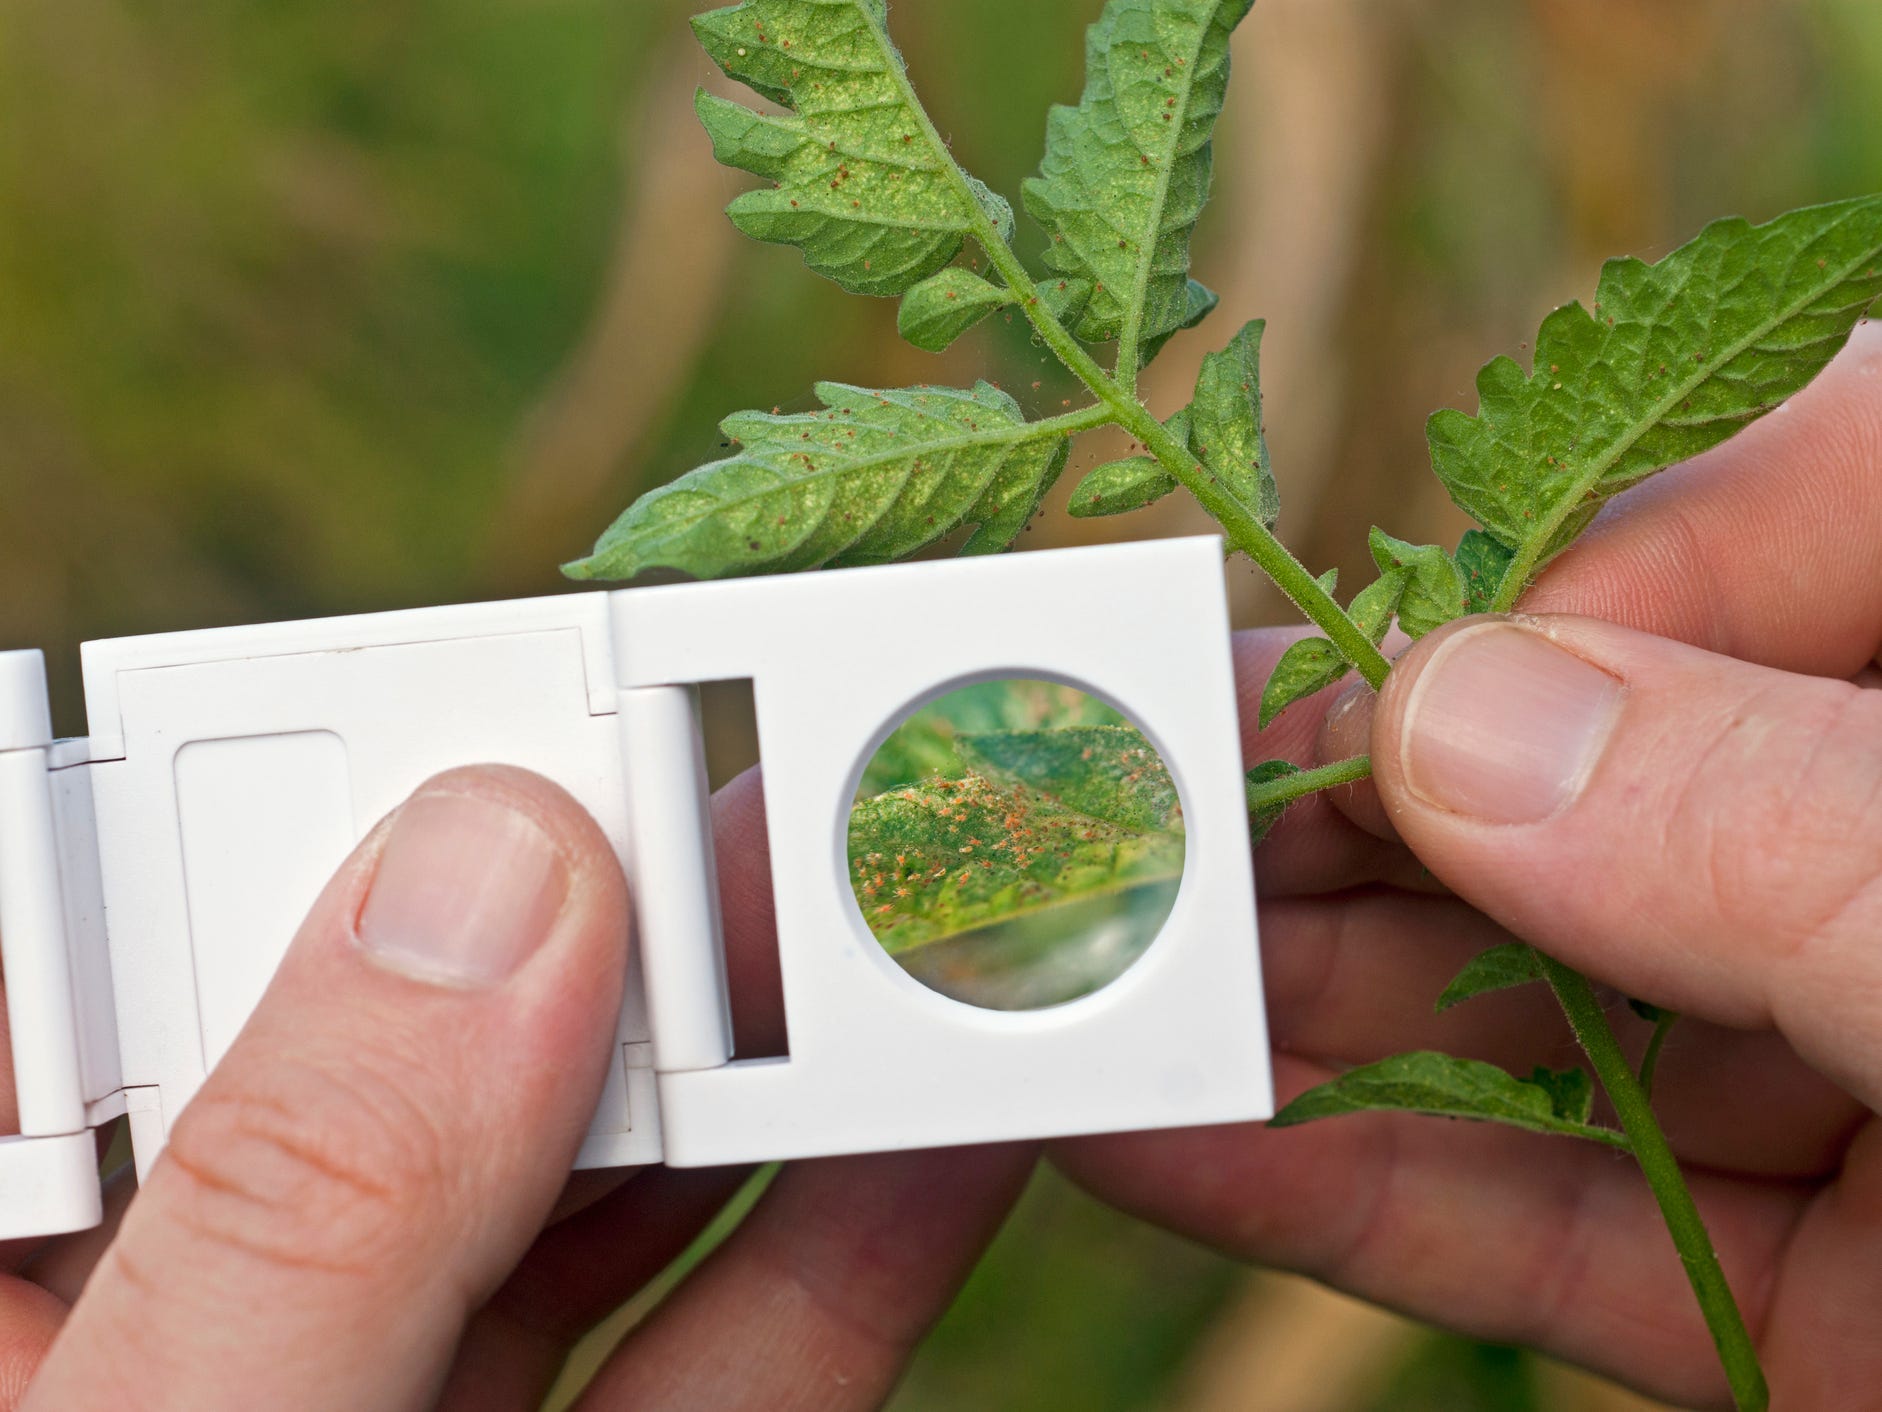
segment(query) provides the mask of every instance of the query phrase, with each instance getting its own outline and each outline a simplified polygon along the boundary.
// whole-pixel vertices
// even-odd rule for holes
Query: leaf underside
[[[933,387],[879,391],[826,382],[815,389],[824,410],[786,415],[745,412],[721,423],[738,450],[638,499],[603,535],[592,555],[564,570],[577,579],[625,580],[651,568],[667,567],[710,578],[887,562],[904,557],[969,523],[979,527],[961,550],[965,554],[999,551],[1017,537],[1062,469],[1069,445],[1063,432],[1040,432],[1007,394],[983,382],[970,391]]]
[[[892,955],[1062,905],[1174,882],[1182,872],[1185,840],[1174,785],[1153,748],[1128,726],[1101,725],[963,735],[955,739],[962,770],[951,777],[932,777],[859,801],[850,815],[848,849],[853,884],[871,930]]]
[[[1272,471],[1262,420],[1259,360],[1264,321],[1256,320],[1245,325],[1223,350],[1204,356],[1189,413],[1189,448],[1220,483],[1261,523],[1272,528],[1279,515],[1279,494]]]
[[[1350,663],[1331,641],[1314,635],[1297,640],[1281,655],[1265,684],[1259,708],[1259,726],[1264,730],[1283,710],[1341,680],[1350,669]],[[1413,572],[1409,567],[1392,567],[1355,596],[1347,611],[1350,618],[1375,644],[1383,640]],[[1323,585],[1331,592],[1332,578],[1323,576]]]
[[[949,264],[984,217],[1010,230],[1011,213],[1005,202],[962,176],[910,98],[902,58],[888,38],[884,0],[748,0],[695,16],[691,25],[704,48],[724,72],[789,111],[780,116],[764,115],[701,92],[696,106],[721,162],[766,178],[776,186],[741,194],[727,210],[738,229],[754,238],[797,246],[811,268],[855,293],[896,296]]]
[[[1526,943],[1513,942],[1496,945],[1481,952],[1467,962],[1438,998],[1435,1008],[1440,1013],[1476,996],[1544,980],[1543,973],[1533,948]]]
[[[1197,322],[1213,304],[1213,296],[1189,280],[1190,238],[1210,191],[1213,130],[1227,93],[1230,33],[1251,8],[1252,0],[1110,0],[1087,34],[1086,85],[1078,106],[1052,108],[1041,174],[1024,184],[1023,203],[1052,239],[1044,260],[1059,275],[1090,281],[1094,292],[1075,331],[1085,341],[1107,341],[1135,331],[1139,350],[1157,348],[1172,332]]]
[[[1063,806],[1109,824],[1139,832],[1182,830],[1182,813],[1174,783],[1157,752],[1135,728],[1118,724],[970,734],[956,740],[961,759],[969,769],[1003,785],[1022,787],[1052,798]]]
[[[1399,1111],[1500,1123],[1536,1132],[1574,1136],[1621,1146],[1625,1140],[1612,1130],[1591,1125],[1593,1084],[1585,1070],[1552,1071],[1538,1068],[1529,1079],[1520,1079],[1493,1064],[1427,1051],[1393,1056],[1352,1070],[1293,1099],[1271,1121],[1270,1126],[1285,1127],[1329,1117],[1368,1111]]]
[[[1445,551],[1433,545],[1415,546],[1395,538],[1374,527],[1369,540],[1372,556],[1383,575],[1402,567],[1408,574],[1397,604],[1398,623],[1410,637],[1417,639],[1440,625],[1463,615],[1468,592],[1462,571]]]
[[[1252,792],[1254,788],[1302,773],[1302,768],[1289,761],[1276,759],[1262,762],[1246,772],[1246,782]],[[1250,818],[1251,843],[1258,844],[1269,834],[1285,813],[1288,804],[1251,809]]]
[[[1514,556],[1512,549],[1482,530],[1473,529],[1465,532],[1454,557],[1465,587],[1464,615],[1490,611]]]
[[[995,311],[1013,303],[1012,293],[965,269],[952,266],[912,287],[904,297],[898,315],[898,331],[908,342],[925,351],[941,353],[960,336]]]
[[[1433,465],[1455,502],[1507,547],[1525,551],[1531,572],[1571,542],[1607,498],[1648,476],[1717,445],[1800,390],[1826,365],[1882,290],[1882,196],[1797,210],[1755,228],[1740,218],[1719,221],[1654,265],[1624,258],[1605,265],[1592,311],[1575,302],[1558,309],[1542,323],[1530,374],[1506,356],[1487,365],[1478,377],[1479,410],[1474,417],[1450,408],[1434,414],[1427,426]]]
[[[1068,501],[1068,512],[1076,518],[1091,518],[1125,513],[1147,507],[1175,490],[1178,484],[1155,457],[1136,456],[1102,464],[1085,475],[1074,489]]]
[[[1259,708],[1259,727],[1264,730],[1289,706],[1331,685],[1345,675],[1351,666],[1330,640],[1318,637],[1305,637],[1290,645],[1273,668],[1263,690]]]

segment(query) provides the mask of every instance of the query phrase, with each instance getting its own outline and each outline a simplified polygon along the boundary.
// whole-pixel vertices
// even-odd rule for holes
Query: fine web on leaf
[[[1189,280],[1190,238],[1210,191],[1213,131],[1228,90],[1230,34],[1252,6],[1252,0],[1110,0],[1087,34],[1085,90],[1077,107],[1057,106],[1049,115],[1047,148],[1039,176],[1024,184],[1024,204],[1052,238],[1045,262],[1057,274],[1090,282],[1094,291],[1074,331],[1087,342],[1122,339],[1134,359],[1207,314],[1215,297]]]
[[[960,336],[995,311],[1013,303],[1012,293],[963,268],[950,267],[916,285],[904,296],[898,314],[898,330],[904,339],[924,351],[941,353]]]
[[[1621,258],[1605,265],[1592,310],[1575,303],[1557,309],[1542,324],[1530,373],[1505,356],[1487,365],[1478,377],[1479,410],[1474,417],[1449,408],[1433,415],[1427,426],[1433,465],[1455,502],[1514,554],[1525,579],[1575,538],[1606,499],[1656,472],[1717,445],[1797,392],[1826,365],[1882,290],[1882,196],[1796,210],[1755,228],[1741,219],[1721,220],[1656,264]]]
[[[701,92],[696,107],[721,162],[776,182],[776,186],[739,195],[727,212],[739,229],[754,238],[797,246],[811,268],[855,293],[895,296],[948,265],[983,219],[1010,233],[1013,213],[1004,201],[960,173],[912,98],[901,56],[888,40],[883,0],[748,0],[693,17],[692,29],[722,71],[789,111],[771,117]]]
[[[999,551],[1017,536],[1061,471],[1069,448],[1066,434],[1028,424],[1009,395],[983,382],[970,391],[934,387],[879,391],[826,382],[816,389],[824,410],[788,415],[739,412],[721,425],[738,450],[731,457],[696,469],[637,500],[602,537],[591,556],[565,568],[571,578],[623,580],[658,566],[709,578],[886,562],[904,557],[969,523],[980,526],[961,551],[968,554]]]

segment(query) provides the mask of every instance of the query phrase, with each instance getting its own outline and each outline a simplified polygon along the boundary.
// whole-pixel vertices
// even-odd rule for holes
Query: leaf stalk
[[[1258,813],[1282,808],[1312,793],[1354,783],[1369,777],[1371,773],[1370,756],[1359,755],[1260,784],[1249,782],[1246,789],[1249,813]]]
[[[1661,1011],[1641,1061],[1638,1073],[1639,1083],[1644,1093],[1651,1097],[1658,1065],[1668,1033],[1680,1017],[1676,1011]]]
[[[1390,671],[1390,663],[1316,579],[1264,524],[1221,486],[1212,474],[1153,417],[1134,394],[1135,374],[1124,382],[1106,372],[1044,304],[1035,281],[980,203],[966,173],[955,160],[900,65],[891,65],[895,82],[935,151],[945,156],[948,174],[970,216],[970,231],[1015,297],[1022,312],[1059,360],[1111,411],[1111,419],[1132,433],[1224,528],[1232,545],[1249,555],[1377,691]],[[893,47],[876,19],[869,19],[884,49]],[[1122,351],[1134,363],[1138,355],[1132,339]]]
[[[1043,303],[1034,281],[990,220],[981,216],[975,234],[991,263],[1017,296],[1020,309],[1056,356],[1111,412],[1110,419],[1131,433],[1222,525],[1232,545],[1246,553],[1328,637],[1376,691],[1390,672],[1390,664],[1369,638],[1270,529],[1237,500],[1127,389],[1097,363]]]
[[[1681,1169],[1654,1114],[1646,1090],[1632,1070],[1590,982],[1582,974],[1539,951],[1538,962],[1608,1096],[1670,1232],[1717,1349],[1739,1412],[1766,1412],[1769,1392],[1755,1349]]]

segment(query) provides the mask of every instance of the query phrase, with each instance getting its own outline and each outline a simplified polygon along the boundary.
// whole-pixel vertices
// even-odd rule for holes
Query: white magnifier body
[[[371,826],[435,772],[471,763],[511,763],[551,777],[591,811],[617,849],[632,888],[637,938],[607,1083],[577,1166],[708,1165],[1265,1119],[1273,1101],[1221,541],[1207,537],[617,591],[101,641],[82,648],[89,737],[52,741],[39,653],[0,653],[0,926],[23,1135],[0,1141],[0,1239],[80,1229],[100,1219],[91,1129],[127,1113],[140,1174],[255,1006],[312,900]],[[896,965],[863,922],[847,873],[846,825],[862,768],[909,709],[954,687],[997,678],[1044,678],[1080,688],[1119,709],[1151,739],[1178,787],[1187,839],[1182,880],[1166,923],[1135,964],[1094,994],[1038,1011],[983,1010],[927,989]],[[743,1060],[735,1051],[695,687],[748,678],[756,710],[789,1054]]]

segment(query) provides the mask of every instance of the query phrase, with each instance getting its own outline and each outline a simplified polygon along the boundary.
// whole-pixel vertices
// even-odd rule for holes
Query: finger
[[[1305,1273],[1378,1302],[1485,1339],[1531,1345],[1602,1370],[1680,1405],[1712,1405],[1724,1394],[1717,1358],[1648,1189],[1632,1163],[1602,1147],[1484,1125],[1443,1123],[1415,1115],[1364,1115],[1279,1131],[1246,1125],[1074,1140],[1054,1147],[1054,1158],[1089,1191],[1125,1210],[1245,1258]],[[1745,1183],[1696,1172],[1692,1187],[1754,1334],[1766,1317],[1782,1252],[1808,1197],[1794,1187]],[[1330,1077],[1329,1071],[1293,1058],[1277,1065],[1277,1082],[1286,1095]]]
[[[742,1225],[604,1366],[578,1405],[578,1412],[710,1408],[717,1412],[842,1412],[881,1405],[920,1338],[941,1313],[1022,1187],[1035,1155],[1030,1147],[1004,1146],[838,1159],[789,1165]]]
[[[713,796],[712,813],[730,994],[733,998],[734,1051],[743,1056],[779,1055],[786,1051],[786,1030],[761,768],[753,768],[739,775]]]
[[[487,766],[443,775],[425,786],[358,849],[319,899],[254,1015],[179,1122],[28,1396],[31,1412],[99,1408],[406,1408],[425,1404],[442,1377],[465,1319],[522,1254],[556,1199],[597,1099],[620,1001],[627,926],[625,889],[609,843],[561,789],[518,770]]]
[[[1882,631],[1882,323],[1860,326],[1846,348],[1811,385],[1780,409],[1711,452],[1645,482],[1617,499],[1576,546],[1552,567],[1522,601],[1527,612],[1584,614],[1674,638],[1729,656],[1795,672],[1850,678],[1876,655]]]
[[[505,1412],[541,1406],[577,1340],[678,1258],[748,1178],[748,1169],[654,1170],[644,1171],[609,1196],[547,1230],[489,1302],[471,1319],[438,1406],[452,1412]]]
[[[1398,831],[1445,882],[1513,931],[1572,964],[1645,999],[1739,1027],[1778,1026],[1807,1058],[1872,1106],[1882,1103],[1882,1035],[1871,1022],[1882,970],[1873,942],[1882,920],[1882,695],[1842,682],[1780,673],[1586,618],[1470,619],[1427,637],[1402,662],[1381,695],[1371,731],[1376,781]]]
[[[1552,564],[1521,601],[1525,612],[1592,616],[1783,670],[1845,678],[1877,675],[1869,665],[1882,641],[1882,495],[1876,492],[1882,461],[1882,323],[1860,324],[1843,351],[1804,392],[1727,443],[1615,497],[1575,546]],[[1350,689],[1326,713],[1328,727],[1313,764],[1364,752],[1366,718],[1341,725],[1341,712],[1370,700],[1369,689]],[[1391,839],[1391,826],[1369,783],[1332,792],[1331,801],[1364,830]]]
[[[1325,794],[1316,794],[1292,806],[1256,851],[1257,884],[1263,897],[1308,896],[1371,883],[1382,883],[1428,891],[1434,886],[1417,859],[1394,839],[1368,831],[1343,814]],[[1342,691],[1337,687],[1327,689],[1286,709],[1267,730],[1257,730],[1261,695],[1273,667],[1288,646],[1308,633],[1303,629],[1258,629],[1236,633],[1233,645],[1245,764],[1278,759],[1305,766],[1317,763],[1316,750],[1323,717]]]
[[[15,1412],[23,1403],[33,1379],[67,1316],[67,1305],[54,1294],[27,1280],[0,1276],[0,1412]]]
[[[103,1181],[103,1218],[97,1226],[56,1239],[20,1268],[20,1276],[49,1290],[68,1306],[76,1301],[90,1275],[115,1237],[137,1189],[133,1165],[127,1162]]]
[[[1853,1144],[1840,1179],[1810,1203],[1790,1238],[1782,1267],[1767,1273],[1772,1307],[1760,1342],[1762,1356],[1772,1370],[1773,1407],[1858,1408],[1872,1405],[1882,1378],[1882,1339],[1878,1339],[1875,1312],[1882,1301],[1882,1124],[1871,1123]]]
[[[1326,898],[1265,901],[1260,909],[1264,979],[1276,1049],[1348,1068],[1406,1051],[1431,1049],[1488,1061],[1522,1074],[1539,1065],[1559,1068],[1579,1062],[1579,1051],[1546,985],[1522,986],[1438,1013],[1433,1002],[1470,957],[1511,935],[1463,901],[1378,890]],[[1676,1152],[1686,1161],[1746,1174],[1816,1179],[1835,1172],[1867,1109],[1807,1065],[1779,1034],[1728,1030],[1688,1018],[1671,1034],[1657,1070],[1656,1108]],[[1653,1029],[1616,1001],[1610,1014],[1624,1048],[1637,1060]],[[1720,1091],[1735,1095],[1731,1106],[1717,1103]]]

